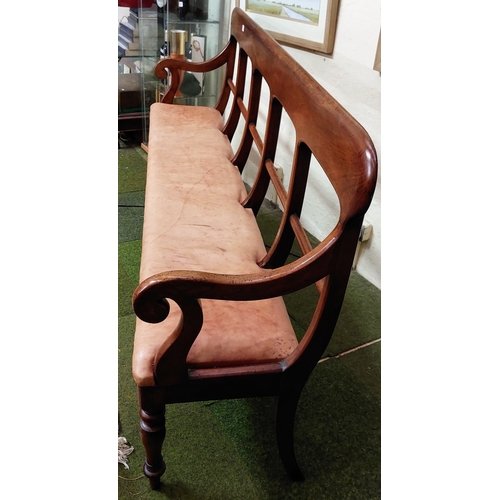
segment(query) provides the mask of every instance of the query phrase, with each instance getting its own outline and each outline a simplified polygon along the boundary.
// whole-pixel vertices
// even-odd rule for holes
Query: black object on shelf
[[[178,16],[180,20],[185,20],[187,15],[189,11],[189,0],[178,0],[177,11]]]

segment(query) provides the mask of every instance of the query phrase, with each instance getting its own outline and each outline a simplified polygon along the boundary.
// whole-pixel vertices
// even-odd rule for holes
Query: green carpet
[[[333,338],[325,352],[326,360],[317,365],[302,394],[297,412],[295,437],[297,458],[306,477],[304,483],[292,483],[286,475],[278,455],[273,426],[273,400],[268,398],[191,403],[167,406],[167,435],[164,446],[164,456],[167,466],[160,490],[152,492],[142,470],[144,455],[139,435],[137,392],[131,373],[131,361],[135,320],[130,298],[138,282],[141,243],[146,157],[140,148],[134,145],[119,150],[119,276],[119,374],[118,401],[121,433],[136,450],[128,458],[130,469],[118,464],[118,490],[120,499],[195,499],[199,500],[308,499],[380,499],[380,371],[381,343],[377,342],[343,355],[347,351],[380,338],[380,291],[354,271],[351,276],[342,312]],[[285,298],[297,336],[301,337],[313,312],[315,287]],[[277,213],[269,209],[257,217],[266,245],[270,245],[276,228]]]

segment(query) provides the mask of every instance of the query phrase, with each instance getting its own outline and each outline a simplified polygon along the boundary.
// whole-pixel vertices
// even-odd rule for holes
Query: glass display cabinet
[[[119,0],[119,6],[127,8],[122,12],[123,16],[119,21],[118,28],[118,132],[143,131],[143,122],[148,116],[150,103],[154,102],[154,92],[143,92],[144,82],[148,77],[142,74],[144,64],[140,42],[139,17],[138,9],[140,0]],[[150,7],[154,4],[152,0],[144,0],[144,5],[148,1]]]
[[[122,18],[119,22],[118,31],[118,128],[119,132],[128,131],[142,131],[143,115],[144,111],[142,100],[142,82],[140,74],[140,60],[138,20],[137,15],[137,9],[130,9],[127,15]]]
[[[158,0],[150,6],[144,6],[152,2],[139,0],[139,8],[137,9],[139,38],[139,57],[135,64],[139,67],[141,83],[143,116],[143,148],[147,151],[149,124],[149,106],[154,102],[160,102],[164,95],[169,82],[158,80],[154,73],[155,66],[162,57],[175,57],[200,62],[210,59],[219,53],[225,42],[222,37],[222,27],[224,15],[225,0]],[[175,98],[175,103],[197,106],[215,106],[222,82],[223,68],[207,74],[185,72],[178,93]]]

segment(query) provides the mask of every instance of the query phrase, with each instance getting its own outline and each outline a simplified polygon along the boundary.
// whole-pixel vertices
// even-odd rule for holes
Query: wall
[[[311,52],[288,46],[284,47],[301,65],[359,121],[372,138],[380,160],[381,156],[380,103],[381,78],[379,73],[373,70],[380,30],[380,0],[340,0],[336,34],[333,54],[327,55]],[[320,239],[326,236],[333,226],[329,218],[324,216],[326,203],[330,212],[338,213],[338,205],[334,196],[325,188],[320,167],[313,165],[306,199],[301,219],[305,228],[315,236]],[[376,286],[381,288],[381,234],[380,199],[381,181],[379,164],[379,179],[372,204],[364,219],[374,227],[371,239],[362,243],[356,268],[358,272]],[[289,138],[279,144],[275,162],[284,169],[284,181],[286,188],[291,168],[289,157],[293,150],[293,129],[284,135]],[[257,170],[256,161],[247,167],[243,177],[248,183],[252,182]],[[266,102],[266,93],[264,89],[262,103]],[[262,122],[256,127],[262,132]]]

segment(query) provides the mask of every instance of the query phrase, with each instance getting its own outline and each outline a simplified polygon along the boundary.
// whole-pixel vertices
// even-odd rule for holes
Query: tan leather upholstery
[[[222,118],[216,110],[204,107],[193,107],[156,103],[151,106],[146,199],[140,275],[141,281],[156,273],[172,270],[193,270],[229,274],[255,273],[262,271],[256,263],[267,254],[259,230],[252,212],[242,207],[246,192],[237,168],[230,162],[233,152],[227,137],[221,132]],[[251,302],[240,302],[201,300],[205,323],[187,358],[187,367],[207,367],[238,366],[282,360],[296,348],[297,341],[282,298]],[[176,304],[171,302],[171,312],[163,323],[149,324],[137,319],[133,360],[133,374],[138,386],[154,385],[153,361],[157,351],[177,325],[180,317],[180,311]]]

